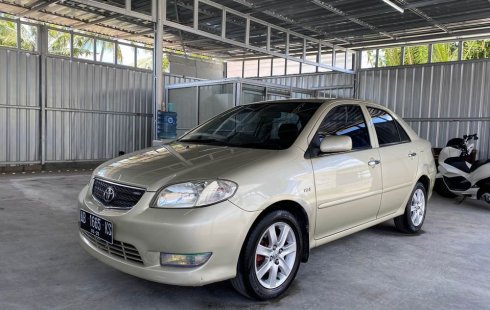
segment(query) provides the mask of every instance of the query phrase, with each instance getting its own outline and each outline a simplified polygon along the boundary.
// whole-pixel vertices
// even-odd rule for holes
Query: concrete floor
[[[115,309],[216,308],[372,309],[490,309],[490,206],[480,202],[467,201],[459,206],[455,201],[434,196],[430,202],[430,208],[423,232],[415,236],[408,236],[396,232],[391,221],[313,250],[309,263],[301,265],[298,276],[285,297],[273,302],[255,302],[237,295],[227,281],[199,288],[177,287],[149,282],[119,272],[98,262],[83,251],[77,241],[77,211],[75,201],[79,191],[89,178],[87,174],[56,174],[48,176],[0,176],[0,309]]]

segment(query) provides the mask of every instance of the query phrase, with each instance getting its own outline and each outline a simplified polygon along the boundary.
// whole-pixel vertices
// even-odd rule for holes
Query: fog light
[[[161,252],[160,255],[160,262],[162,266],[185,267],[195,267],[200,266],[204,264],[208,261],[212,254],[211,252],[206,253],[186,254],[177,254],[165,253]]]

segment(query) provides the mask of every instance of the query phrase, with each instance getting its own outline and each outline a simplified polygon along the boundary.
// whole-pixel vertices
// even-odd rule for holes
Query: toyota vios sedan
[[[295,277],[301,262],[307,262],[310,249],[393,218],[397,228],[404,233],[418,233],[424,222],[436,172],[430,143],[418,137],[406,123],[389,110],[373,103],[350,100],[324,100],[293,100],[257,103],[238,106],[219,115],[190,131],[176,141],[113,159],[97,168],[88,184],[79,194],[80,218],[79,240],[85,250],[102,262],[126,273],[149,280],[175,285],[196,286],[229,279],[237,290],[244,295],[263,300],[274,298],[286,291]]]

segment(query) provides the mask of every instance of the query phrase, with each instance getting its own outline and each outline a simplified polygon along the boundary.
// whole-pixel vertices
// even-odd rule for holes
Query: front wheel
[[[394,218],[395,225],[398,230],[404,233],[411,233],[409,234],[417,233],[421,228],[424,222],[426,214],[427,208],[427,204],[426,191],[425,187],[422,183],[418,182],[416,185],[406,206],[404,214]]]
[[[291,213],[284,210],[278,210],[268,214],[253,227],[245,243],[239,260],[236,278],[231,281],[235,289],[244,296],[250,297],[261,300],[266,300],[276,298],[286,291],[295,277],[299,267],[300,261],[300,256],[303,250],[302,233],[298,221]]]

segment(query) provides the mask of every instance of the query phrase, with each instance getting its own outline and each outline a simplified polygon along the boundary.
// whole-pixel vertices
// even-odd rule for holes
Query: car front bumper
[[[92,197],[89,184],[80,193],[78,201],[80,209],[93,214],[113,223],[113,232],[114,242],[112,246],[81,231],[79,233],[80,244],[89,253],[102,262],[121,271],[144,279],[167,284],[187,286],[198,286],[235,277],[237,264],[242,245],[251,226],[257,215],[256,212],[247,212],[228,201],[207,207],[191,209],[157,209],[148,207],[155,193],[149,192],[145,193],[139,202],[130,211],[125,211],[105,209],[96,201]],[[197,267],[169,267],[160,265],[160,252],[179,254],[190,254],[212,252],[211,258],[204,264]]]

